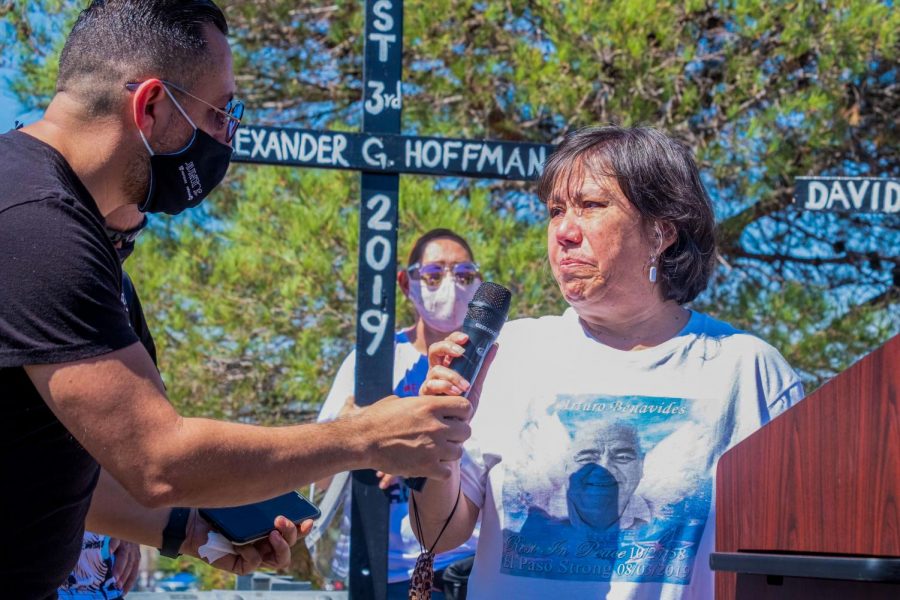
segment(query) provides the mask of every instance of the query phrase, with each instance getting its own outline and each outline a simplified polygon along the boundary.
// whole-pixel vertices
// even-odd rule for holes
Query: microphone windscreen
[[[483,282],[477,290],[468,306],[466,317],[490,327],[493,331],[498,331],[505,321],[509,310],[511,299],[511,292],[503,286],[492,282]]]

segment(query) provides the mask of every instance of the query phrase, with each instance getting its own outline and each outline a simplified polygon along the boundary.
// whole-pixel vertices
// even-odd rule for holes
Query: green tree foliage
[[[504,0],[406,0],[404,30],[404,129],[406,133],[556,142],[574,128],[601,123],[648,124],[670,131],[690,145],[698,157],[718,213],[721,269],[695,306],[761,335],[779,348],[813,388],[900,330],[900,243],[897,216],[806,214],[791,205],[794,178],[808,174],[900,176],[900,14],[893,2],[869,0]],[[155,218],[129,263],[160,350],[160,365],[172,401],[186,414],[285,424],[307,418],[317,409],[354,338],[359,188],[355,173],[235,165],[227,181],[202,207],[178,218]],[[249,108],[247,122],[356,130],[360,122],[363,12],[361,0],[222,0],[231,24],[238,87]],[[488,277],[513,287],[513,317],[559,312],[564,306],[547,266],[542,211],[525,183],[444,180],[402,177],[399,251],[402,264],[413,237],[429,228],[446,225],[468,236]],[[27,108],[43,108],[53,95],[57,52],[83,0],[0,0],[0,71]],[[209,586],[230,587],[226,578],[194,564]],[[409,304],[398,298],[398,326],[412,321]]]
[[[65,40],[65,34],[71,27],[77,14],[73,7],[73,3],[66,0],[49,0],[38,2],[17,2],[7,0],[0,2],[0,69],[10,69],[14,75],[5,79],[11,90],[22,99],[24,105],[30,108],[44,108],[54,93],[57,70],[57,58]]]
[[[411,133],[555,142],[574,128],[599,123],[650,124],[674,133],[695,149],[717,208],[722,266],[711,288],[695,305],[772,340],[813,387],[900,330],[900,244],[896,216],[806,214],[791,205],[794,178],[809,174],[900,175],[899,13],[891,2],[864,0],[813,1],[525,0],[406,0],[404,30],[404,129]],[[252,167],[233,168],[228,187],[216,193],[202,213],[155,224],[131,263],[162,348],[162,366],[173,401],[192,414],[239,415],[266,422],[286,421],[292,402],[315,407],[353,337],[358,189],[355,175]],[[238,83],[252,110],[247,120],[263,123],[350,129],[359,126],[363,15],[360,1],[238,0],[223,3],[232,25]],[[471,235],[490,276],[518,287],[514,312],[521,315],[560,310],[560,300],[543,261],[543,226],[536,223],[528,184],[442,182],[404,177],[400,236],[406,242],[425,227],[448,225]],[[40,106],[49,99],[60,38],[80,2],[47,0],[25,2],[1,1],[3,65],[15,68],[14,87],[28,106]]]

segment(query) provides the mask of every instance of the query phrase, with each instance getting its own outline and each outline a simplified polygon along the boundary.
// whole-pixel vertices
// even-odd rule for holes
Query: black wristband
[[[175,558],[180,556],[180,548],[186,538],[187,533],[186,529],[190,512],[189,508],[176,507],[171,510],[167,524],[163,532],[163,537],[162,546],[159,550],[161,555],[170,558]]]

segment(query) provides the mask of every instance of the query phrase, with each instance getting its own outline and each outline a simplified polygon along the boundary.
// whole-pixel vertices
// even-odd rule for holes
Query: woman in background
[[[434,229],[420,236],[412,246],[406,268],[398,273],[398,286],[416,310],[416,322],[395,334],[393,393],[401,397],[416,395],[428,372],[427,348],[461,327],[468,305],[481,281],[481,276],[471,248],[465,239],[449,229]],[[410,577],[420,550],[420,545],[410,529],[407,521],[409,490],[402,479],[388,475],[383,477],[380,485],[390,499],[390,520],[388,554],[388,600],[407,599]],[[435,558],[435,599],[440,599],[446,590],[448,600],[465,597],[465,582],[477,539],[476,530],[459,546]],[[349,354],[338,371],[329,394],[320,411],[318,421],[329,421],[353,409],[355,351]],[[342,531],[332,563],[332,570],[341,578],[347,578],[349,566],[349,509],[345,503]]]

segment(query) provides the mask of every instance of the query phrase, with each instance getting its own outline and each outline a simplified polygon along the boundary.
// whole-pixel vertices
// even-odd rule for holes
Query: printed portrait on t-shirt
[[[501,572],[508,575],[579,581],[639,581],[689,584],[696,552],[709,515],[712,496],[710,427],[692,416],[693,401],[679,398],[561,395],[541,414],[532,414],[521,433],[521,458],[506,466],[502,490],[503,540]]]

